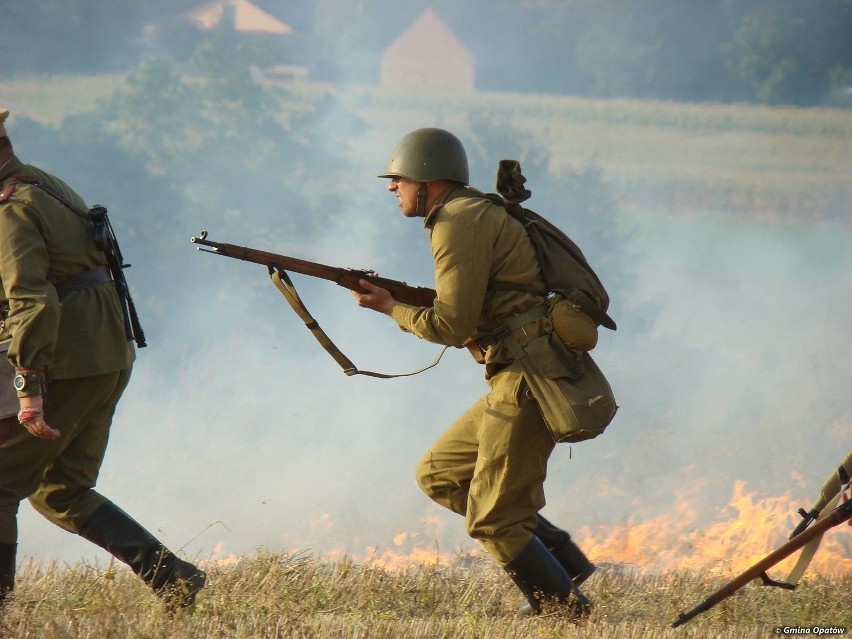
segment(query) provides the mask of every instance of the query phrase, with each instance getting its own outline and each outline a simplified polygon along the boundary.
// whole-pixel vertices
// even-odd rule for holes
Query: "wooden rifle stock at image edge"
[[[672,625],[673,629],[689,621],[698,615],[710,609],[753,580],[760,578],[765,586],[775,586],[791,590],[796,588],[793,584],[775,581],[769,578],[766,571],[807,544],[813,539],[821,535],[826,531],[852,518],[852,499],[843,503],[822,519],[806,529],[711,595],[700,604],[688,612],[680,614],[678,619]]]

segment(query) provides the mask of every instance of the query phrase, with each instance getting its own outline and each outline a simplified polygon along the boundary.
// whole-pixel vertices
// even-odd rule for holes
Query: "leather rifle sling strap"
[[[90,217],[88,212],[83,210],[75,205],[63,194],[46,185],[34,178],[24,176],[14,178],[6,183],[9,186],[15,186],[18,184],[27,184],[38,188],[50,195],[79,216],[88,221]]]
[[[852,450],[836,471],[838,484],[836,493],[829,495],[822,494],[827,500],[819,515],[813,522],[822,520],[834,510],[845,491],[850,485],[850,478],[846,469],[852,459]],[[797,585],[820,545],[823,535],[819,535],[804,546],[797,562],[785,581],[790,584]],[[831,476],[830,481],[835,478]]]
[[[359,369],[333,342],[319,325],[310,313],[300,298],[288,274],[282,268],[270,268],[270,277],[275,285],[318,342],[341,367],[347,376],[362,375],[383,379],[412,376],[425,371],[437,365],[449,346],[444,346],[436,359],[430,364],[413,372],[398,374],[388,374]]]

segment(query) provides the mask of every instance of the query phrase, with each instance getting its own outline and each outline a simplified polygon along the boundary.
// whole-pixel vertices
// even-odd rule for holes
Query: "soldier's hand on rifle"
[[[56,439],[60,437],[61,433],[57,430],[50,427],[46,422],[44,418],[43,407],[43,397],[40,395],[34,395],[20,398],[20,410],[18,414],[19,423],[27,429],[33,436],[44,439]]]
[[[377,286],[365,280],[361,279],[358,284],[368,292],[360,293],[352,290],[352,294],[356,299],[357,304],[362,307],[371,309],[385,314],[390,316],[395,300],[387,290]]]

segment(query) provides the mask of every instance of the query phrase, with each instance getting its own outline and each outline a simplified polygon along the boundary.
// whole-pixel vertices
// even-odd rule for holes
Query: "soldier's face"
[[[417,215],[416,208],[419,183],[400,177],[392,177],[388,187],[389,191],[395,194],[398,200],[400,209],[405,217],[413,217]]]

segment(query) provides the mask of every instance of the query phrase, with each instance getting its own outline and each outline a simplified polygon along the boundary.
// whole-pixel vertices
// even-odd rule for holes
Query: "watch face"
[[[21,391],[25,389],[27,385],[27,379],[24,375],[16,374],[13,380],[13,386],[17,391]]]

